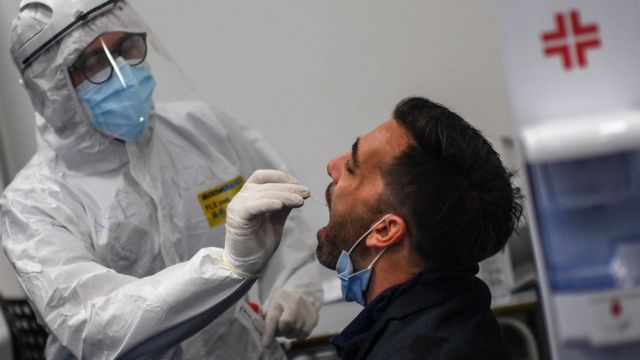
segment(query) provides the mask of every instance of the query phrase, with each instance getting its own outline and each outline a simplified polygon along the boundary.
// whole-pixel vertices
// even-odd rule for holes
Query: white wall
[[[234,1],[191,0],[183,2],[163,0],[132,0],[138,10],[193,81],[196,90],[188,97],[202,99],[259,129],[284,157],[302,182],[309,185],[318,198],[330,180],[323,169],[328,160],[349,148],[355,137],[370,130],[389,117],[394,105],[403,98],[412,95],[427,96],[452,108],[485,133],[500,149],[499,136],[510,133],[505,90],[503,83],[492,11],[493,1],[435,0],[308,0]],[[0,93],[8,107],[0,127],[8,171],[11,176],[27,161],[35,147],[32,115],[27,98],[17,85],[17,76],[8,55],[8,35],[0,36]],[[18,0],[0,0],[0,32],[6,35],[17,8]],[[326,208],[311,203],[306,207],[315,228],[327,221]]]
[[[6,182],[8,178],[8,173],[7,173],[5,160],[3,158],[2,154],[4,153],[3,138],[1,131],[0,134],[0,191],[6,186]],[[4,118],[4,108],[2,104],[2,100],[0,98],[0,123],[6,121]]]
[[[158,0],[138,0],[134,4],[195,84],[196,91],[191,97],[203,99],[259,129],[288,161],[298,177],[320,198],[329,180],[324,168],[328,160],[349,148],[355,137],[368,131],[387,118],[398,101],[410,95],[427,96],[452,108],[485,133],[498,146],[500,136],[510,132],[505,91],[503,84],[491,1],[435,0],[322,0],[223,1],[195,0],[181,2]],[[326,209],[311,202],[305,209],[311,214],[314,229],[326,222]]]
[[[30,103],[26,94],[18,82],[19,78],[10,56],[10,29],[11,23],[17,12],[19,0],[5,0],[0,2],[0,147],[0,162],[3,162],[8,178],[12,178],[31,157],[35,151],[34,118]]]
[[[0,149],[0,191],[6,185],[5,181],[14,175],[28,160],[35,150],[34,126],[33,117],[26,94],[20,88],[17,81],[18,77],[9,54],[9,32],[11,20],[15,15],[18,2],[17,0],[0,1]],[[0,250],[0,295],[9,298],[18,298],[22,296],[22,291],[4,254]]]

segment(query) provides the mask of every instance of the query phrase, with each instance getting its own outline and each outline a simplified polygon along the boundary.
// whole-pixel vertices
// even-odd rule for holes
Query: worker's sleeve
[[[167,268],[149,277],[138,278],[121,274],[99,264],[92,252],[90,235],[76,215],[82,211],[81,206],[69,199],[71,192],[60,191],[63,184],[45,184],[33,182],[29,185],[15,186],[0,198],[0,228],[4,250],[18,274],[19,280],[46,327],[75,357],[86,359],[145,358],[174,346],[197,332],[242,297],[254,282],[240,278],[225,267],[221,259],[222,249],[204,248],[188,261]]]
[[[315,255],[316,239],[315,234],[303,218],[301,209],[294,209],[288,217],[284,230],[280,246],[270,261],[263,275],[258,282],[261,301],[265,302],[273,290],[282,287],[304,293],[307,301],[317,309],[321,305],[322,291],[318,265]],[[228,141],[233,147],[236,164],[245,178],[258,169],[277,169],[287,173],[291,173],[282,159],[257,131],[238,121],[223,112],[216,110],[214,116],[225,128]]]

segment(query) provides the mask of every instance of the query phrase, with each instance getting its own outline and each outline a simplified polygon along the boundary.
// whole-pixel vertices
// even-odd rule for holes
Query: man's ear
[[[396,244],[405,238],[407,231],[407,226],[403,218],[393,214],[389,214],[383,221],[376,225],[366,240],[366,244],[368,247],[381,248],[386,248]]]

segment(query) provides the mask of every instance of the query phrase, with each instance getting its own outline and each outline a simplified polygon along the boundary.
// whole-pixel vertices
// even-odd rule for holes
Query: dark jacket
[[[491,295],[487,286],[475,276],[479,267],[475,266],[464,271],[454,272],[423,272],[403,284],[387,289],[373,300],[332,342],[342,359],[485,359],[498,360],[510,358],[500,329],[490,308]]]

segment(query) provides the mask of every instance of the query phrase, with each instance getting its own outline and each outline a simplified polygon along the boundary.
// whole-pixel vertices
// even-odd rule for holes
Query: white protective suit
[[[264,348],[260,342],[263,319],[240,300],[254,281],[240,278],[222,264],[221,255],[225,232],[220,206],[240,188],[238,177],[246,180],[255,169],[266,168],[286,170],[282,161],[256,132],[220,113],[213,113],[203,104],[190,102],[155,105],[147,132],[140,141],[126,143],[106,137],[91,127],[89,111],[80,103],[71,84],[67,69],[87,45],[100,34],[109,31],[142,32],[130,14],[129,5],[122,3],[115,9],[72,31],[42,54],[23,74],[23,80],[36,112],[38,151],[0,197],[0,227],[4,249],[41,321],[52,335],[47,344],[47,359],[65,359],[75,357],[90,359],[125,358],[163,358],[227,359],[282,358],[284,354],[275,341]],[[297,292],[317,310],[321,295],[314,259],[314,237],[295,209],[289,217],[280,246],[258,282],[260,299],[264,301],[272,290],[283,288]],[[47,15],[36,12],[25,26],[18,18],[12,30],[12,50],[37,29],[38,18],[44,23]]]

